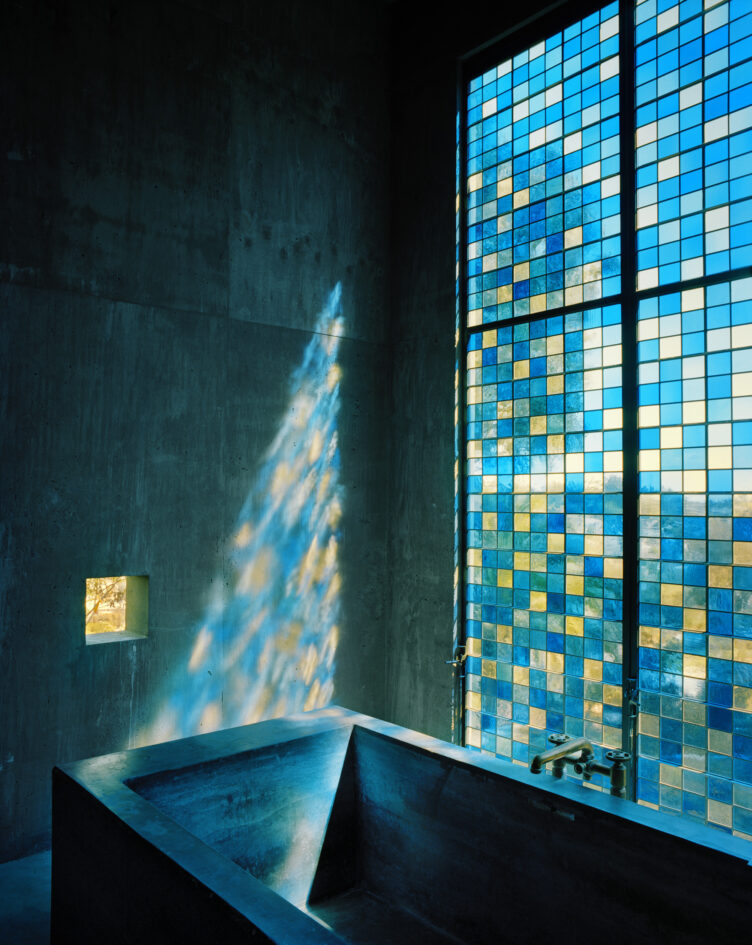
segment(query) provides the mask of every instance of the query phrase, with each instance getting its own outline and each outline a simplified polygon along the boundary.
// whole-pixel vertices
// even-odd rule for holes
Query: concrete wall
[[[451,669],[444,664],[453,652],[454,519],[455,235],[455,152],[459,58],[517,27],[521,15],[506,4],[483,0],[469,9],[459,4],[437,15],[435,4],[427,0],[396,4],[390,37],[393,66],[392,106],[392,196],[394,212],[391,227],[394,421],[395,458],[391,468],[390,561],[393,577],[387,645],[387,719],[444,739],[452,739],[453,700],[457,695]],[[533,0],[525,5],[524,17],[534,20],[547,3]]]
[[[180,667],[187,667],[203,617],[217,590],[232,586],[228,541],[263,458],[289,408],[291,378],[313,339],[316,317],[333,286],[341,280],[345,335],[340,347],[339,472],[344,512],[340,528],[341,624],[334,682],[335,701],[378,716],[385,715],[384,630],[388,594],[386,578],[389,349],[387,345],[388,132],[386,12],[378,0],[162,1],[153,3],[17,0],[5,10],[2,97],[6,119],[0,183],[5,225],[0,230],[0,407],[3,431],[0,615],[0,861],[25,854],[48,842],[51,765],[127,747],[142,741]],[[82,593],[86,577],[119,573],[150,575],[150,633],[146,640],[85,646]],[[230,627],[209,664],[216,668],[232,641]]]

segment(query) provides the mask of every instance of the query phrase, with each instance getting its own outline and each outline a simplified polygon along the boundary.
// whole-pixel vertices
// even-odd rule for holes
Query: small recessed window
[[[86,578],[85,615],[85,632],[87,644],[119,641],[146,637],[148,627],[148,576],[120,576]]]

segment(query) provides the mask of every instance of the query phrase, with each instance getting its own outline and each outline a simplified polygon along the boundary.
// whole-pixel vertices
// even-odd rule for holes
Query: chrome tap
[[[534,757],[530,764],[530,771],[534,774],[540,773],[548,763],[552,763],[552,775],[557,778],[563,777],[565,766],[570,763],[576,773],[582,775],[585,780],[589,781],[594,773],[608,775],[610,782],[610,792],[613,796],[626,797],[626,764],[630,759],[630,753],[610,749],[606,754],[606,759],[612,762],[611,766],[595,761],[593,745],[583,737],[573,739],[564,734],[551,734],[548,739],[554,747]]]

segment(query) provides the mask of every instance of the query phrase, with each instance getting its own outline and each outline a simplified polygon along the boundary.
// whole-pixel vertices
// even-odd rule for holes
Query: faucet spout
[[[593,745],[583,737],[572,739],[565,737],[565,740],[559,741],[550,749],[534,757],[530,765],[530,771],[534,774],[540,773],[548,763],[553,763],[553,773],[555,777],[562,777],[565,759],[572,762],[587,762],[594,754]],[[572,757],[578,750],[581,754],[576,758]]]

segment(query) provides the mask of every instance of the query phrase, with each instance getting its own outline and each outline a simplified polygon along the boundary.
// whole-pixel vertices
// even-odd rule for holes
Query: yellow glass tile
[[[661,604],[664,606],[682,606],[683,600],[683,585],[673,584],[661,584]]]
[[[495,531],[497,528],[497,513],[482,513],[482,529],[485,531]]]
[[[579,636],[583,636],[584,618],[579,616],[567,615],[565,625],[567,635]]]
[[[529,377],[529,360],[525,359],[514,362],[514,379],[524,379]]]
[[[546,592],[532,591],[530,593],[530,603],[529,607],[530,611],[543,612],[547,609],[547,596]]]
[[[682,351],[682,335],[675,335],[661,338],[659,343],[660,347],[660,356],[661,360],[681,357]]]
[[[584,470],[584,453],[566,453],[565,463],[566,473],[582,473]]]
[[[547,475],[547,493],[552,494],[563,493],[565,481],[564,473],[553,473]]]
[[[752,372],[743,372],[732,375],[732,393],[733,397],[742,397],[749,396],[750,391],[752,391]]]
[[[731,446],[710,446],[707,450],[707,456],[708,468],[713,469],[730,469],[732,466],[732,450]]]
[[[515,494],[521,494],[530,493],[530,475],[515,475],[513,481],[513,489]]]
[[[544,494],[536,494],[531,496],[531,513],[547,513],[547,496]],[[545,562],[544,564],[544,570],[545,568]]]
[[[496,661],[492,660],[482,660],[482,675],[485,677],[496,678],[497,666]]]
[[[731,733],[708,728],[708,750],[718,754],[731,755],[733,745]]]
[[[513,587],[513,571],[510,569],[499,569],[497,572],[497,586],[502,587]]]
[[[643,449],[639,451],[639,467],[640,471],[660,471],[660,449],[650,450]]]
[[[715,824],[729,828],[732,828],[732,822],[733,806],[710,798],[708,800],[708,821]]]
[[[660,426],[660,409],[659,405],[652,405],[650,406],[641,406],[638,410],[638,424],[641,429],[656,427]]]
[[[465,740],[466,744],[471,747],[480,748],[481,740],[481,735],[480,730],[468,728],[466,728]]]
[[[670,426],[668,427],[662,427],[660,431],[660,444],[662,449],[681,448],[683,444],[682,439],[682,426]]]
[[[623,468],[623,456],[621,451],[608,451],[603,454],[604,462],[604,470],[607,472],[621,472]]]
[[[640,713],[639,718],[639,732],[645,735],[655,737],[659,737],[660,726],[658,717],[644,713]]]
[[[475,404],[481,402],[482,391],[481,387],[474,386],[467,389],[466,398],[468,404]]]
[[[497,456],[513,456],[513,437],[505,437],[497,440]]]
[[[547,450],[549,454],[564,454],[564,449],[565,439],[563,434],[554,434],[547,437]]]
[[[497,197],[499,198],[510,195],[512,192],[512,177],[508,178],[505,178],[497,182]]]
[[[474,351],[468,352],[467,365],[469,369],[473,369],[482,368],[482,350],[472,350]]]
[[[470,710],[480,711],[481,707],[481,694],[474,692],[466,692],[466,707]]]
[[[644,494],[640,496],[640,506],[639,510],[641,515],[653,516],[660,515],[660,494]]]
[[[734,517],[748,517],[752,516],[752,494],[738,493],[733,496]]]
[[[466,651],[468,656],[478,657],[481,656],[482,650],[482,641],[478,638],[471,637],[466,640]]]
[[[482,478],[482,492],[487,494],[497,493],[497,477],[494,475],[484,475]]]
[[[706,418],[706,406],[704,401],[695,401],[691,402],[686,402],[683,406],[683,422],[686,424],[691,424],[704,423]]]
[[[752,663],[752,640],[736,638],[738,639],[734,639],[734,660],[745,663]]]
[[[603,387],[603,371],[599,368],[588,370],[583,373],[583,390],[601,390]]]
[[[484,273],[495,270],[498,266],[496,253],[491,253],[484,256],[482,262],[482,269]]]
[[[483,348],[498,347],[498,333],[496,329],[490,329],[482,333],[482,344]]]
[[[564,334],[550,335],[546,340],[547,346],[546,350],[549,356],[563,353],[564,349]]]
[[[660,763],[659,774],[660,783],[681,789],[682,783],[682,772],[681,768],[672,765]]]
[[[545,709],[531,707],[529,711],[529,721],[530,727],[541,730],[545,730],[546,726],[546,713]]]
[[[701,609],[689,608],[684,608],[683,613],[683,623],[685,630],[692,632],[705,632],[707,627],[706,616],[706,611]]]
[[[584,580],[583,576],[571,575],[567,575],[566,580],[566,593],[571,595],[583,596]]]
[[[565,248],[569,248],[581,245],[582,243],[582,226],[578,226],[565,230],[564,235],[564,242]]]
[[[545,311],[547,307],[547,298],[545,294],[538,294],[530,298],[530,312],[534,314]]]
[[[514,513],[514,530],[518,532],[530,532],[530,518],[529,514]]]
[[[513,278],[514,282],[517,282],[525,280],[529,278],[529,262],[516,264],[513,268]]]
[[[566,574],[584,574],[584,556],[580,555],[567,555],[566,562]]]
[[[565,289],[565,303],[568,305],[573,305],[582,303],[583,299],[583,291],[581,283],[580,285],[570,286]]]
[[[659,628],[646,626],[640,626],[639,631],[639,645],[644,647],[659,648],[660,644],[660,632]]]
[[[473,192],[477,190],[482,188],[482,180],[483,176],[482,172],[471,175],[468,179],[468,192]]]
[[[685,676],[698,679],[705,679],[707,675],[706,664],[707,662],[705,657],[692,654],[684,654],[683,661],[683,671]]]
[[[564,670],[564,655],[560,653],[547,652],[547,672],[555,674],[563,674]]]
[[[497,303],[500,304],[511,302],[513,299],[513,289],[511,283],[497,287]]]
[[[701,287],[682,291],[681,300],[682,312],[696,311],[704,308],[704,289]]]
[[[619,579],[623,577],[623,560],[620,558],[605,558],[603,563],[604,571],[604,578]]]
[[[733,708],[748,712],[752,711],[752,688],[737,686],[733,686]]]
[[[467,549],[467,565],[473,567],[482,567],[482,549]]]
[[[525,206],[529,203],[529,188],[525,188],[514,192],[513,205],[515,209]]]
[[[752,565],[752,542],[740,541],[733,541],[733,564],[739,566],[745,566]]]
[[[733,572],[731,566],[710,565],[708,568],[708,585],[713,587],[730,588],[733,586],[732,581]]]
[[[604,684],[603,689],[603,702],[608,705],[617,706],[621,706],[623,701],[622,696],[622,690],[620,686]]]
[[[497,625],[497,641],[504,643],[513,643],[513,627],[506,625]]]
[[[586,263],[583,267],[583,282],[586,283],[602,279],[602,266],[601,261],[594,262]]]
[[[519,666],[513,666],[513,681],[516,685],[529,686],[529,667]]]
[[[547,424],[547,417],[545,416],[532,416],[530,419],[530,435],[533,436],[546,434]]]
[[[520,571],[530,571],[530,555],[526,552],[514,552],[514,569]]]
[[[529,730],[528,726],[521,723],[513,723],[513,740],[520,743],[525,744],[529,744]]]
[[[564,374],[556,374],[554,375],[549,375],[547,379],[547,394],[552,395],[563,393],[564,389]]]
[[[598,681],[602,680],[603,668],[602,661],[598,660],[586,659],[584,661],[584,678]]]
[[[510,401],[501,401],[497,402],[497,419],[509,419],[513,417],[513,401],[509,400]]]
[[[599,535],[585,535],[584,550],[586,555],[595,556],[601,556],[603,553],[603,536]]]
[[[565,535],[561,533],[549,533],[548,536],[547,550],[549,554],[562,554],[565,549]]]
[[[603,473],[585,473],[584,484],[584,492],[591,494],[597,494],[604,491]]]
[[[706,472],[703,470],[688,470],[684,472],[684,491],[688,493],[701,493],[706,491]]]
[[[602,743],[605,748],[620,750],[622,746],[623,739],[621,729],[605,725],[603,726]]]
[[[603,411],[603,430],[614,429],[622,429],[622,408],[611,408]]]
[[[467,321],[468,327],[476,327],[482,323],[482,319],[483,309],[473,309],[468,312],[468,319]]]

